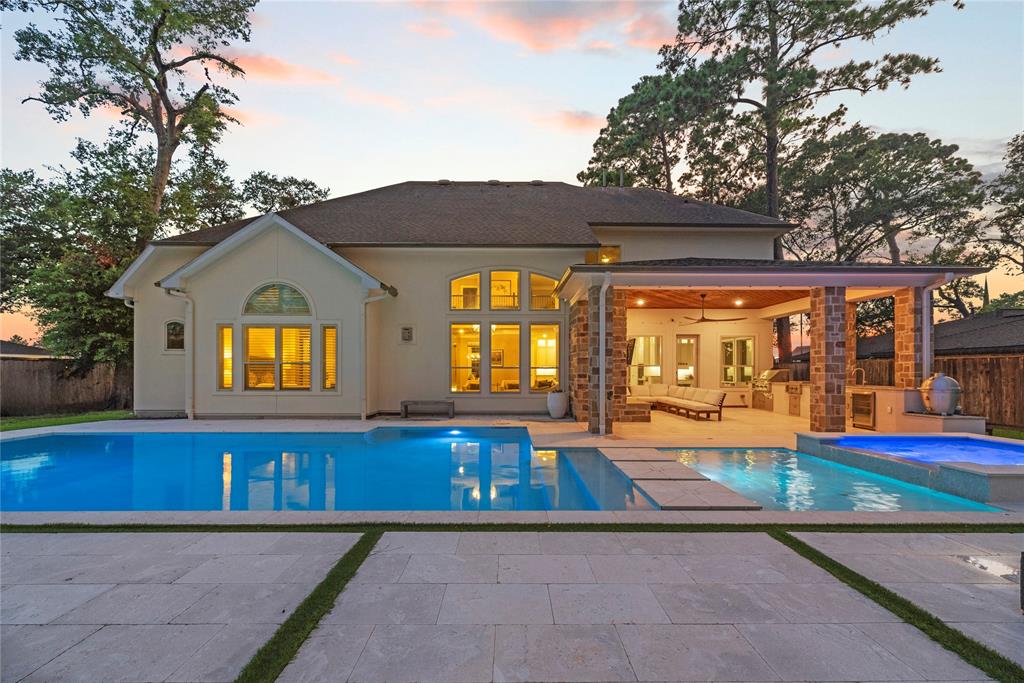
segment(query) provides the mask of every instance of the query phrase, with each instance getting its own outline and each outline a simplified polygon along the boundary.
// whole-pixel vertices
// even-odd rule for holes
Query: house
[[[1006,308],[972,316],[968,318],[938,322],[934,328],[934,356],[967,356],[1009,354],[1024,354],[1024,309]],[[891,333],[858,339],[857,355],[858,359],[893,358],[893,339]]]
[[[772,319],[811,310],[817,381],[812,390],[812,427],[822,430],[844,428],[844,348],[852,302],[896,294],[902,382],[915,387],[930,356],[925,298],[932,287],[980,269],[949,266],[888,266],[774,261],[773,240],[794,227],[772,218],[641,188],[574,186],[558,182],[403,182],[402,183],[152,242],[107,293],[135,309],[135,410],[141,416],[368,416],[397,412],[403,399],[452,399],[460,413],[539,413],[545,410],[547,391],[569,390],[576,416],[596,432],[611,432],[614,421],[650,419],[628,402],[627,384],[678,384],[725,390],[730,405],[747,405],[752,378],[772,365]]]
[[[53,357],[51,352],[47,349],[41,347],[10,341],[0,340],[0,359],[39,360],[49,359]]]

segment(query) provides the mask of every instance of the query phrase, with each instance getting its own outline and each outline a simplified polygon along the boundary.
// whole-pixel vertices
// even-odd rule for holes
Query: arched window
[[[170,321],[165,324],[165,350],[172,351],[184,350],[185,341],[184,336],[185,329],[182,321]]]
[[[256,290],[248,299],[243,310],[243,315],[297,315],[306,316],[311,315],[311,310],[305,297],[295,288],[285,284],[277,283],[263,286]]]
[[[480,298],[481,274],[477,272],[450,280],[450,309],[455,310],[480,310]]]

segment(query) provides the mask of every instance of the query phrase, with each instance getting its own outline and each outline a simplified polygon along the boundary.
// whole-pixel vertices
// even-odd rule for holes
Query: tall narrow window
[[[558,298],[554,294],[554,290],[558,283],[557,280],[535,273],[530,273],[530,310],[558,310],[559,306]]]
[[[221,390],[231,390],[233,386],[233,328],[229,325],[220,325],[218,329],[218,388]]]
[[[280,369],[280,388],[284,390],[307,390],[311,388],[311,331],[309,327],[281,327],[280,332],[281,364]]]
[[[693,335],[676,335],[676,384],[680,386],[697,386],[697,359],[698,337]]]
[[[276,379],[275,374],[277,357],[276,348],[276,327],[246,327],[245,332],[245,388],[249,390],[272,390],[276,388]]]
[[[451,280],[450,289],[450,309],[455,310],[480,310],[480,298],[481,276],[479,272]]]
[[[185,346],[185,324],[179,321],[171,321],[166,323],[165,328],[165,343],[164,348],[168,351],[177,351],[184,350]]]
[[[530,324],[530,391],[553,391],[559,388],[559,326],[556,322],[552,324]]]
[[[627,362],[629,366],[629,384],[662,383],[661,361],[662,357],[661,336],[638,336],[629,338],[627,345]]]
[[[322,389],[326,390],[335,390],[337,387],[337,327],[333,326],[322,326],[323,379]]]
[[[520,324],[491,324],[490,359],[490,380],[492,393],[518,393],[520,389]]]
[[[754,337],[722,338],[721,375],[721,386],[738,386],[749,385],[752,381],[754,373]]]
[[[490,309],[495,310],[516,310],[520,309],[519,288],[520,275],[519,271],[491,271],[490,276]]]
[[[480,392],[481,347],[480,342],[480,325],[476,323],[451,323],[450,328],[450,344],[451,348],[450,363],[451,384],[450,389],[453,393]]]

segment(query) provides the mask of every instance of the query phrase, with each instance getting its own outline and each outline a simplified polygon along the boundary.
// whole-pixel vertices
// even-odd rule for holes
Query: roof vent
[[[537,179],[530,181],[530,184],[535,186],[539,186],[544,185],[544,181],[542,180]]]
[[[441,179],[436,182],[440,185],[447,185],[451,184],[451,180],[447,179]]]
[[[492,185],[499,185],[500,181],[496,179],[491,179],[487,181],[487,184]]]

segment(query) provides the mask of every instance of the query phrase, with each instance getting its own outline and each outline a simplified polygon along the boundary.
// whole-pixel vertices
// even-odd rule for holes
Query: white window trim
[[[185,326],[184,320],[176,318],[164,320],[161,328],[162,332],[162,341],[161,346],[163,355],[171,355],[176,356],[185,354],[185,347],[188,343],[187,336],[187,330],[185,330],[183,336],[184,346],[180,349],[172,349],[167,347],[167,328],[170,323],[180,323],[184,330]]]
[[[758,335],[754,333],[747,334],[738,334],[720,335],[718,341],[717,386],[723,390],[749,390],[753,383],[744,383],[738,382],[731,385],[724,384],[722,370],[726,367],[724,363],[724,353],[722,348],[723,342],[731,340],[746,339],[751,339],[753,343],[751,369],[752,367],[752,380],[758,376],[757,351],[759,343]],[[731,367],[738,368],[742,366],[734,363]]]
[[[679,338],[689,338],[694,340],[694,364],[693,362],[694,374],[692,387],[696,388],[700,387],[700,378],[701,374],[700,359],[701,338],[699,334],[681,334],[677,333],[674,340],[673,355],[675,361],[673,371],[673,384],[678,386],[678,369],[680,365],[678,356]]]
[[[320,343],[313,331],[318,331],[318,321],[300,320],[296,319],[274,322],[268,320],[250,321],[254,318],[261,318],[261,316],[248,316],[249,320],[240,324],[243,344],[240,361],[242,365],[240,389],[242,393],[255,396],[262,395],[308,395],[314,393],[328,393],[319,390],[319,383],[314,380],[322,370],[317,359],[320,353]],[[310,327],[310,388],[286,389],[281,388],[281,367],[282,363],[281,342],[281,328],[299,328]],[[245,367],[248,363],[247,332],[248,328],[275,328],[274,389],[256,389],[248,388]],[[254,361],[255,364],[269,364],[269,362]],[[235,356],[233,351],[233,361]]]

